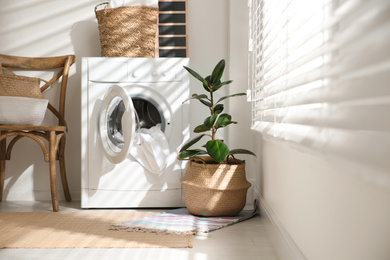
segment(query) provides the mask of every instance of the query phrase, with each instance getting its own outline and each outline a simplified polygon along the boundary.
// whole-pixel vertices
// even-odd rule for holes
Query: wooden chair
[[[67,125],[65,119],[65,100],[68,77],[70,66],[74,63],[76,59],[74,55],[51,57],[36,58],[28,57],[20,57],[0,54],[0,60],[3,67],[9,72],[13,69],[48,71],[58,70],[58,73],[54,73],[54,77],[41,87],[41,92],[43,92],[61,78],[59,100],[59,107],[57,110],[49,101],[48,108],[58,119],[58,124],[49,126],[43,125],[36,126],[22,125],[0,125],[0,202],[2,199],[4,186],[5,172],[5,166],[6,160],[10,160],[10,155],[15,143],[23,137],[29,137],[38,143],[42,149],[44,156],[44,160],[50,164],[50,178],[52,205],[54,211],[59,211],[56,183],[56,160],[59,160],[59,165],[62,184],[66,200],[71,202],[71,197],[68,186],[66,175],[64,152],[65,146],[65,135],[67,131]],[[13,137],[7,146],[6,137]],[[43,141],[48,140],[48,143]]]

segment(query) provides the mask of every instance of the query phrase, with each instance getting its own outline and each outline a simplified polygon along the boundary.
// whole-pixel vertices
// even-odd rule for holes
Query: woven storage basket
[[[41,78],[22,76],[16,75],[10,72],[9,69],[3,68],[0,61],[0,96],[4,96],[27,97],[45,99],[40,90],[40,84]]]
[[[205,216],[234,216],[240,213],[246,203],[247,190],[252,185],[247,181],[245,171],[245,161],[235,160],[235,164],[214,164],[190,161],[185,174],[181,181],[184,189],[184,196],[186,205],[189,212],[194,215]],[[212,161],[207,157],[202,157],[202,159]]]
[[[147,6],[126,6],[115,8],[107,8],[108,3],[103,3],[95,6],[95,12],[98,24],[101,46],[101,57],[155,57],[155,45],[158,16],[158,8]],[[97,10],[99,6],[104,6],[102,10]]]
[[[4,96],[0,96],[0,124],[11,125],[38,125],[42,124],[47,109],[48,103],[48,99],[34,98],[24,97]]]
[[[40,125],[44,118],[48,104],[48,99],[45,99],[40,89],[40,81],[43,79],[32,77],[20,76],[12,73],[12,71],[7,68],[3,68],[0,61],[0,124],[11,125]]]

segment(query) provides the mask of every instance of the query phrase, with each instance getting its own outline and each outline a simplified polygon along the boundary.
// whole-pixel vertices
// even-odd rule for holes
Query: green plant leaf
[[[199,125],[196,127],[195,128],[193,131],[196,133],[200,133],[203,132],[208,131],[212,128],[207,126],[203,124],[202,125]]]
[[[222,87],[222,86],[227,85],[233,82],[233,80],[228,80],[230,81],[226,81],[218,84],[214,86],[213,86],[212,90],[213,88],[213,91],[216,91]]]
[[[199,95],[197,94],[193,94],[192,97],[192,99],[196,99],[203,98],[207,99],[209,97],[205,94],[201,94]]]
[[[208,107],[212,107],[212,103],[206,100],[199,98],[198,100],[203,104]]]
[[[219,104],[215,106],[214,109],[214,114],[217,115],[221,113],[224,109],[224,105],[223,104]]]
[[[237,122],[233,121],[231,121],[231,116],[229,114],[223,113],[225,114],[221,114],[217,120],[216,124],[215,122],[215,127],[216,129],[227,126],[228,125],[233,124],[237,124]]]
[[[180,152],[178,158],[181,159],[190,158],[195,156],[204,155],[208,153],[204,150],[199,149],[195,149],[193,150],[187,150]]]
[[[230,154],[247,154],[256,156],[254,153],[248,150],[244,149],[232,149],[234,150],[230,150]]]
[[[201,76],[196,72],[190,68],[185,66],[183,66],[190,74],[203,83],[203,85],[208,85],[207,81]]]
[[[214,116],[207,117],[204,121],[204,125],[210,128],[208,129],[211,129],[214,124],[216,119],[218,115],[212,115]]]
[[[189,98],[184,101],[183,102],[183,103],[189,100],[194,99],[206,98],[207,100],[208,96],[204,94],[199,95],[197,94],[193,94],[192,97]]]
[[[228,156],[230,151],[226,144],[221,140],[211,140],[206,143],[206,145],[207,153],[216,161],[220,163],[221,162]]]
[[[212,90],[211,85],[210,87],[211,83],[210,82],[211,76],[208,76],[205,78],[206,84],[203,83],[203,85],[204,89],[208,92],[211,92]]]
[[[236,96],[243,96],[247,94],[245,93],[238,93],[236,94],[225,96],[219,99],[216,103],[216,104],[220,102],[225,99]]]
[[[220,80],[223,74],[225,67],[225,61],[223,58],[215,67],[213,70],[210,80],[212,86],[218,83]]]
[[[210,102],[209,101],[208,96],[205,94],[197,95],[199,94],[193,94],[192,97],[189,98],[184,101],[183,103],[187,101],[192,99],[196,99],[200,101],[203,104],[209,107],[212,107],[212,103]]]
[[[206,135],[207,134],[204,134],[200,135],[187,142],[188,143],[184,144],[180,151],[181,152],[188,149],[190,147],[194,144],[198,142],[202,137]]]

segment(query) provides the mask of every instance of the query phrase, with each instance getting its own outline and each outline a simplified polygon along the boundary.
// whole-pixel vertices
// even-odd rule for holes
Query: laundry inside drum
[[[164,131],[165,126],[163,118],[160,111],[156,108],[156,106],[149,101],[143,98],[139,97],[133,97],[132,99],[134,107],[136,111],[138,120],[137,125],[138,128],[146,128],[148,129],[159,124],[161,124],[162,129],[160,130]]]
[[[161,123],[161,130],[164,131],[165,129],[165,121],[162,115],[162,112],[152,103],[146,99],[139,97],[133,97],[132,100],[133,104],[136,114],[136,128],[146,128],[148,129]],[[122,149],[124,145],[124,140],[122,128],[122,119],[125,109],[124,105],[123,100],[118,98],[113,100],[108,111],[107,116],[107,126],[108,136],[111,142],[111,144],[118,148]]]

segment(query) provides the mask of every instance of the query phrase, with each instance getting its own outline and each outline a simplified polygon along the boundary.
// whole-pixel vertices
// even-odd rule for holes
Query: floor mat
[[[156,212],[126,212],[122,211],[108,212],[101,212],[89,211],[87,212],[4,212],[0,213],[0,248],[185,248],[192,247],[192,235],[163,234],[131,232],[122,232],[110,230],[110,226],[114,223],[131,219],[144,217],[156,214]]]
[[[141,218],[129,220],[124,222],[112,225],[110,229],[118,230],[122,230],[152,233],[175,234],[190,234],[197,235],[210,232],[241,222],[254,216],[259,213],[257,207],[252,210],[243,210],[239,215],[232,217],[200,217],[189,214],[186,208],[181,208],[158,214]]]

